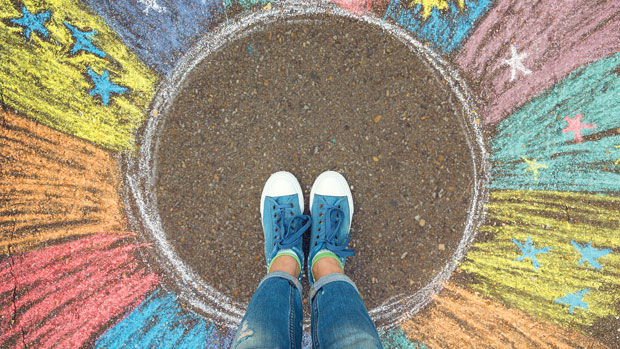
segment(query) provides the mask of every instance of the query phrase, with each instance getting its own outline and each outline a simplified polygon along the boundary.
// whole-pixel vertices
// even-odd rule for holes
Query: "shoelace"
[[[310,225],[310,216],[299,214],[292,217],[286,229],[284,227],[284,215],[286,209],[292,208],[291,204],[279,204],[274,207],[280,214],[275,213],[276,233],[280,233],[275,235],[276,243],[279,249],[289,249],[298,244],[304,233]],[[301,227],[295,231],[294,223],[300,219],[305,221]]]
[[[339,230],[342,223],[340,218],[344,216],[344,211],[337,206],[327,204],[323,204],[323,206],[327,211],[325,215],[325,227],[324,238],[320,238],[317,242],[318,245],[324,243],[323,247],[331,251],[340,258],[354,256],[354,251],[346,248],[349,242],[350,235],[347,235],[345,243],[339,245],[335,243],[336,239],[336,235]],[[332,227],[332,214],[336,213],[336,225]]]

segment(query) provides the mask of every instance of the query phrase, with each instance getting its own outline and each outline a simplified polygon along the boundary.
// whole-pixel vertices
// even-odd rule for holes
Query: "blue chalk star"
[[[62,21],[65,25],[71,32],[71,34],[75,40],[75,42],[70,52],[72,55],[76,54],[80,50],[92,53],[102,58],[105,57],[105,53],[94,46],[91,41],[93,37],[97,34],[97,30],[93,30],[89,32],[84,32],[79,30],[71,25],[67,21]]]
[[[36,14],[31,14],[26,7],[27,6],[22,6],[22,17],[10,20],[10,22],[14,23],[23,27],[23,34],[29,39],[31,34],[35,30],[44,36],[48,38],[49,32],[44,26],[44,22],[50,18],[50,10]]]
[[[581,258],[578,263],[579,266],[581,266],[583,262],[587,262],[593,267],[599,270],[602,270],[602,266],[596,260],[596,259],[604,256],[610,253],[612,251],[609,249],[599,249],[592,247],[589,241],[587,246],[582,246],[572,240],[571,241],[571,245],[577,249],[581,253]]]
[[[108,106],[107,105],[109,101],[110,93],[118,93],[120,94],[125,92],[128,89],[110,82],[109,77],[109,73],[107,68],[101,76],[94,72],[89,66],[87,72],[91,77],[95,86],[89,93],[92,97],[96,94],[100,95],[101,98],[104,105]]]
[[[569,313],[572,314],[575,307],[579,307],[583,308],[588,309],[588,304],[582,300],[582,297],[589,292],[588,288],[581,290],[574,293],[573,294],[569,293],[564,297],[560,298],[554,300],[555,303],[565,304],[569,305]]]
[[[528,236],[527,240],[523,244],[513,238],[513,242],[517,245],[523,254],[514,261],[521,261],[527,258],[531,259],[534,270],[537,270],[540,265],[537,260],[536,255],[543,253],[548,253],[551,249],[550,247],[546,247],[542,249],[538,249],[534,248],[531,236]]]

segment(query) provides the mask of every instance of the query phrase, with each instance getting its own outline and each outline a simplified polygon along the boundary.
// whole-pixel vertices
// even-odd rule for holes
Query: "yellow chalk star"
[[[528,168],[523,171],[525,172],[532,171],[535,180],[538,180],[538,170],[542,168],[548,168],[548,166],[546,165],[537,163],[535,159],[529,160],[523,156],[520,157],[530,166]]]
[[[413,7],[418,4],[421,4],[422,8],[422,14],[424,19],[427,19],[431,14],[432,8],[436,8],[439,10],[445,10],[449,8],[449,4],[450,0],[413,0],[410,2],[410,6]],[[464,0],[458,0],[458,6],[462,9],[464,8],[465,4]]]

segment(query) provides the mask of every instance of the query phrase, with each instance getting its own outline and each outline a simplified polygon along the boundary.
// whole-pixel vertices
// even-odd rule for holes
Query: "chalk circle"
[[[379,330],[391,328],[432,302],[432,296],[439,293],[470,245],[485,215],[484,206],[488,198],[486,186],[490,170],[487,153],[478,119],[473,107],[473,99],[466,85],[454,69],[438,55],[415,39],[401,27],[388,23],[372,15],[358,16],[332,3],[288,0],[275,3],[270,10],[245,13],[234,19],[226,22],[206,35],[180,60],[171,74],[159,87],[150,108],[147,122],[141,133],[138,154],[124,153],[125,169],[125,195],[131,225],[147,241],[153,243],[155,253],[152,257],[175,284],[181,300],[193,307],[211,321],[234,330],[243,317],[247,304],[237,303],[207,283],[181,260],[166,236],[158,209],[156,183],[157,178],[159,137],[166,121],[165,117],[188,75],[197,64],[229,42],[234,41],[252,33],[264,26],[275,22],[292,23],[304,17],[325,14],[357,20],[378,27],[398,40],[426,62],[428,67],[438,79],[445,81],[458,100],[454,108],[471,154],[474,181],[467,219],[460,242],[448,262],[429,283],[412,294],[402,294],[391,297],[376,307],[368,310],[374,323],[380,323]]]

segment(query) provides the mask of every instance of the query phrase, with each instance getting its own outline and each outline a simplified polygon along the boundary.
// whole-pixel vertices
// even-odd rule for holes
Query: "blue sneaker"
[[[326,257],[336,258],[344,269],[346,258],[354,255],[354,251],[347,248],[350,235],[350,227],[353,214],[353,204],[352,195],[348,183],[342,175],[333,171],[325,171],[315,181],[311,189],[310,200],[312,223],[309,258],[308,259],[310,284],[314,284],[314,277],[312,273],[312,265],[321,258]]]
[[[275,257],[281,255],[288,255],[297,260],[300,268],[299,281],[301,278],[304,264],[304,254],[302,248],[302,236],[311,224],[310,217],[306,215],[302,215],[304,208],[303,194],[299,183],[293,174],[285,171],[280,171],[271,175],[262,190],[260,210],[265,241],[265,251],[266,263],[268,272]]]

